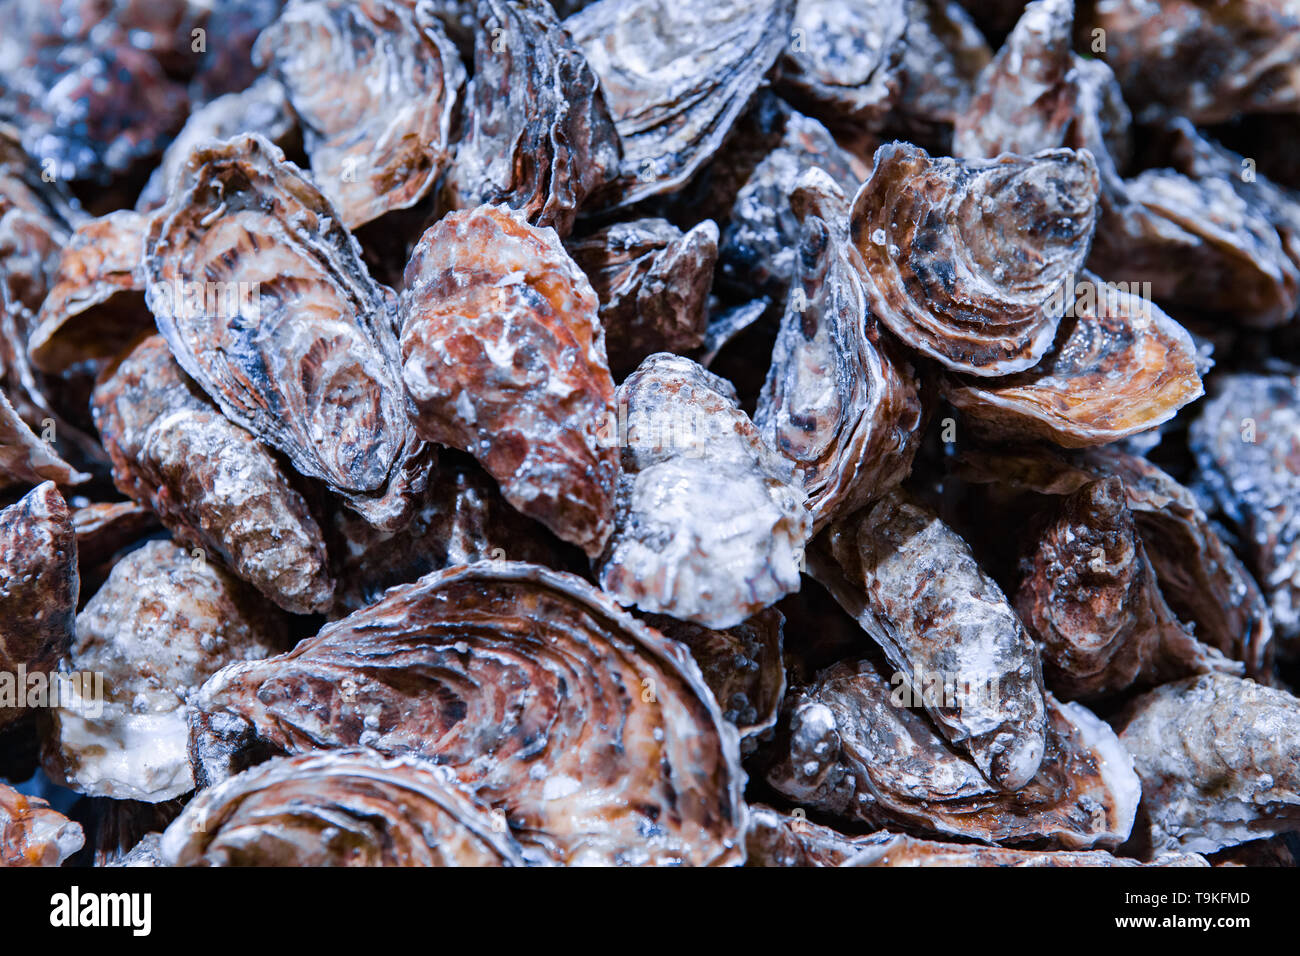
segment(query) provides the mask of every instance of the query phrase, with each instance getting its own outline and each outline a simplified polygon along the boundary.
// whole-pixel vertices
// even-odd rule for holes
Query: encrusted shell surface
[[[84,846],[84,834],[81,826],[49,807],[45,800],[25,795],[0,781],[0,867],[59,866]]]
[[[804,544],[812,528],[803,492],[791,483],[789,465],[767,446],[737,402],[732,386],[685,357],[662,353],[650,356],[618,389],[618,416],[601,425],[605,444],[623,447],[615,528],[597,571],[602,588],[624,604],[717,628],[729,628],[799,588]]]
[[[854,200],[851,223],[852,240],[862,258],[868,299],[873,314],[906,343],[955,371],[982,376],[1006,375],[1033,367],[1048,349],[1068,304],[1061,293],[1087,257],[1096,218],[1099,183],[1096,164],[1088,151],[1050,150],[1023,157],[1010,155],[987,161],[933,157],[909,143],[890,143],[876,151],[874,171]]]
[[[290,753],[363,744],[386,754],[416,754],[445,766],[482,801],[505,810],[511,830],[534,862],[646,864],[723,864],[743,861],[743,810],[737,736],[684,648],[640,623],[578,577],[520,563],[483,562],[431,574],[413,584],[393,589],[378,603],[335,623],[279,658],[228,667],[210,680],[198,694],[191,749],[211,780],[223,775],[259,746]]]
[[[430,456],[411,425],[402,384],[396,332],[396,296],[368,277],[357,246],[332,203],[274,146],[255,133],[201,146],[190,157],[181,185],[155,217],[144,249],[148,304],[177,361],[232,420],[286,455],[300,474],[321,480],[375,526],[393,531],[408,518],[412,496],[423,488]]]
[[[453,774],[413,758],[386,758],[369,750],[340,750],[272,759],[198,795],[163,834],[159,848],[164,866],[427,866],[472,867],[525,865],[520,848],[489,811],[457,788]]]
[[[481,206],[474,210],[450,213],[423,235],[408,265],[400,309],[403,379],[416,408],[414,426],[422,437],[470,452],[496,478],[512,505],[593,556],[599,554],[611,530],[617,451],[600,445],[597,431],[613,412],[614,387],[607,363],[597,298],[585,276],[567,255],[553,230],[531,226],[522,215],[505,207]]]
[[[278,460],[248,432],[224,417],[178,367],[161,336],[152,336],[139,345],[102,379],[93,396],[93,411],[102,440],[112,459],[115,485],[125,494],[152,508],[182,542],[202,548],[281,607],[298,614],[325,611],[333,604],[333,590],[322,533],[301,494],[294,487]]]

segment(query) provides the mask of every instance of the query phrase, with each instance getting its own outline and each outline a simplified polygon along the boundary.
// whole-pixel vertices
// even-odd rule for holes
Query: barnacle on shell
[[[76,541],[69,510],[53,482],[45,482],[0,512],[0,728],[23,718],[31,690],[48,688],[60,659],[72,642],[79,589]]]
[[[848,205],[844,194],[828,175],[814,168],[800,176],[790,200],[803,224],[790,293],[754,421],[769,445],[790,461],[796,478],[806,493],[816,530],[839,514],[847,514],[884,494],[907,476],[921,438],[922,407],[913,368],[885,338],[867,308],[861,273],[855,263],[856,253],[848,240]]]
[[[435,19],[418,20],[412,5],[395,0],[290,0],[281,16],[260,35],[254,53],[282,83],[301,125],[305,148],[311,160],[312,178],[335,204],[346,227],[353,229],[395,209],[410,207],[431,189],[450,159],[451,128],[464,71],[457,52]],[[245,128],[225,133],[268,131]]]
[[[534,862],[650,864],[722,864],[742,861],[743,814],[737,732],[726,720],[686,649],[640,623],[580,578],[521,563],[488,561],[438,572],[388,592],[381,601],[331,625],[279,658],[230,666],[210,679],[198,695],[191,747],[208,781],[222,777],[259,747],[291,753],[361,744],[387,754],[415,754],[443,765],[483,802],[505,810],[511,830]]]
[[[340,750],[273,759],[200,793],[162,835],[159,850],[164,866],[524,866],[522,852],[498,818],[459,789],[451,772],[412,758],[385,758],[369,750]]]
[[[1005,375],[1033,367],[1048,349],[1067,306],[1062,291],[1085,261],[1095,224],[1099,183],[1096,164],[1088,151],[1048,150],[1029,156],[1006,155],[987,161],[934,157],[907,143],[891,143],[877,150],[874,171],[854,200],[851,220],[852,240],[861,257],[871,312],[904,342],[956,371],[983,376]]]
[[[617,460],[615,448],[599,446],[597,431],[613,409],[614,388],[607,362],[596,296],[585,276],[567,255],[553,230],[531,226],[521,214],[505,207],[482,206],[474,210],[451,213],[425,232],[408,264],[401,302],[401,350],[404,382],[417,410],[414,425],[421,437],[470,452],[497,480],[510,504],[595,557],[610,533]]]
[[[0,781],[0,867],[58,866],[82,848],[85,840],[82,826],[50,808],[45,800],[23,794]]]
[[[256,133],[198,147],[190,157],[181,185],[154,218],[145,245],[146,300],[177,361],[230,419],[284,454],[301,474],[321,480],[375,526],[392,531],[408,519],[412,496],[423,488],[430,455],[409,421],[397,347],[395,294],[371,280],[335,206],[275,147]]]
[[[622,447],[615,528],[598,568],[601,587],[624,604],[717,628],[729,628],[799,588],[803,548],[812,527],[803,492],[791,483],[789,465],[768,446],[738,404],[732,385],[684,357],[661,353],[649,357],[618,389],[618,415],[601,424],[603,444]]]
[[[211,675],[232,660],[264,657],[282,650],[288,644],[284,618],[245,585],[198,553],[171,542],[152,541],[122,558],[76,619],[76,636],[67,658],[74,677],[64,678],[57,707],[50,708],[50,728],[44,740],[43,767],[52,780],[86,794],[157,803],[171,799],[194,788],[188,752],[187,698]]]
[[[865,511],[837,520],[809,553],[809,569],[882,649],[899,678],[909,685],[946,739],[967,752],[980,771],[998,787],[1016,791],[1035,776],[1044,757],[1047,714],[1037,649],[999,586],[980,569],[966,543],[933,513],[903,493],[895,490]]]
[[[945,392],[951,404],[987,433],[1015,440],[1043,438],[1069,448],[1109,443],[1154,427],[1172,418],[1179,409],[1203,394],[1196,347],[1189,334],[1154,303],[1086,272],[1081,273],[1069,311],[1062,324],[1062,338],[1034,368],[1002,379],[965,382],[951,378]]]
[[[277,460],[252,435],[223,416],[177,366],[161,336],[152,336],[141,343],[102,379],[92,398],[97,428],[112,459],[115,484],[123,493],[151,507],[180,541],[204,548],[283,609],[299,613],[323,612],[333,604],[333,591],[322,533],[306,504]]]

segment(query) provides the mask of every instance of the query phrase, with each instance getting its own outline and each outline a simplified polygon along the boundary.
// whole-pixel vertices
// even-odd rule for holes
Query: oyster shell
[[[161,836],[159,851],[165,866],[524,866],[521,850],[509,834],[496,829],[491,813],[457,788],[453,774],[413,758],[385,758],[368,750],[338,750],[322,753],[275,758],[199,794]]]
[[[1056,519],[1040,537],[1014,601],[1019,615],[1041,646],[1044,672],[1052,689],[1066,698],[1103,696],[1139,684],[1153,684],[1192,674],[1216,671],[1241,674],[1244,665],[1203,644],[1175,618],[1161,594],[1126,500],[1124,480],[1114,476],[1088,483],[1062,500]]]
[[[1120,740],[1132,755],[1143,786],[1144,829],[1154,851],[1211,852],[1228,845],[1297,829],[1300,824],[1300,742],[1294,732],[1300,721],[1300,700],[1285,692],[1231,676],[1216,674],[1191,678],[1157,688],[1135,701]]]
[[[296,614],[326,611],[334,601],[323,535],[308,507],[277,460],[253,436],[223,416],[178,367],[161,336],[152,336],[140,344],[102,379],[92,398],[96,423],[113,463],[114,482],[124,494],[152,508],[182,544],[202,547],[279,606]]]
[[[483,562],[430,574],[414,584],[391,589],[380,602],[332,625],[279,658],[228,667],[211,679],[198,694],[191,749],[210,781],[224,774],[258,746],[291,753],[361,744],[387,754],[416,754],[445,766],[482,801],[505,810],[512,831],[534,861],[576,864],[722,864],[742,861],[743,806],[736,730],[726,722],[687,650],[633,619],[580,578],[516,562]]]
[[[286,619],[245,585],[197,554],[171,542],[153,541],[122,558],[76,619],[76,637],[69,654],[70,669],[82,680],[65,679],[58,707],[52,707],[42,755],[44,769],[53,781],[85,794],[156,803],[184,794],[195,787],[187,752],[187,697],[211,675],[232,660],[266,657],[287,647]]]
[[[976,78],[992,57],[987,41],[965,10],[954,0],[908,0],[902,59],[899,64],[900,92],[895,109],[903,124],[933,141],[969,111]]]
[[[232,421],[286,455],[300,474],[321,480],[376,527],[393,531],[409,517],[412,496],[423,488],[430,455],[410,425],[397,348],[395,295],[367,276],[355,241],[346,231],[335,208],[277,148],[255,133],[196,148],[187,165],[182,185],[156,215],[146,241],[147,302],[177,361]]]
[[[76,485],[88,481],[91,476],[76,469],[57,454],[52,443],[39,438],[20,417],[4,391],[0,389],[0,489],[23,484],[35,484],[50,481],[63,485]]]
[[[422,437],[472,453],[498,481],[509,503],[593,556],[599,554],[611,530],[617,459],[615,449],[599,445],[597,432],[604,418],[613,414],[614,385],[607,363],[596,295],[584,275],[565,253],[554,231],[529,225],[521,214],[504,207],[482,206],[474,210],[449,214],[424,233],[408,265],[400,309],[403,379],[416,408],[415,428]]]
[[[902,492],[893,491],[865,511],[836,521],[808,554],[813,575],[880,646],[896,671],[890,683],[909,685],[946,739],[966,752],[989,781],[1006,790],[1019,790],[1035,776],[1044,757],[1047,714],[1037,649],[1001,590],[979,567],[965,542],[933,513]]]
[[[907,476],[921,438],[922,408],[914,369],[883,336],[867,307],[855,251],[848,241],[848,204],[844,195],[828,174],[814,168],[802,174],[789,200],[803,223],[793,284],[753,422],[770,446],[791,461],[796,479],[805,491],[816,531],[837,515],[849,513],[890,490]]]
[[[449,162],[452,121],[465,74],[457,52],[435,18],[418,20],[412,5],[394,0],[290,0],[277,20],[261,32],[253,54],[282,84],[303,128],[304,147],[311,159],[312,179],[332,201],[346,227],[352,230],[390,211],[410,207],[428,192]],[[238,129],[227,133],[260,132],[264,129]]]
[[[791,484],[789,466],[772,451],[738,405],[733,386],[684,357],[663,353],[650,356],[618,389],[618,416],[601,425],[604,444],[623,446],[615,528],[597,568],[601,587],[623,604],[720,629],[731,627],[799,588],[804,544],[812,527],[803,492]]]
[[[891,143],[877,150],[874,170],[853,201],[851,238],[861,256],[870,311],[903,341],[955,371],[982,376],[997,376],[1025,370],[1036,364],[1051,344],[1059,322],[1068,305],[1061,292],[1085,261],[1095,224],[1099,183],[1096,163],[1087,151],[1049,150],[1026,157],[1007,155],[988,162],[929,156],[925,151],[905,143]]]
[[[45,800],[27,796],[0,781],[0,867],[59,866],[84,846],[84,834],[81,826],[49,807]]]
[[[987,867],[1123,867],[1157,866],[1166,867],[1209,867],[1210,863],[1198,854],[1186,853],[1169,854],[1149,864],[1111,854],[1101,850],[1047,852],[928,841],[901,834],[878,840],[841,865],[879,867],[943,867],[964,866]]]
[[[882,835],[850,836],[823,825],[808,820],[803,812],[790,814],[759,804],[749,807],[749,828],[746,835],[747,853],[747,866],[782,867],[810,866],[817,867],[833,867],[843,865],[865,849],[890,836],[886,833]]]
[[[500,202],[520,212],[531,224],[553,227],[560,236],[566,236],[588,196],[619,175],[621,145],[600,84],[575,40],[563,27],[547,0],[478,0],[474,77],[468,87],[466,129],[457,147],[446,190],[451,207],[463,209]]]
[[[25,715],[27,707],[47,703],[49,686],[60,660],[72,642],[79,589],[76,541],[68,508],[53,482],[45,482],[0,512],[0,727],[15,723]]]
[[[1130,836],[1141,792],[1131,759],[1108,726],[1076,702],[1059,704],[1048,694],[1046,749],[1037,775],[1021,789],[1009,792],[992,786],[969,759],[957,753],[937,735],[920,712],[890,701],[901,696],[869,662],[835,664],[792,698],[779,759],[767,770],[767,783],[798,805],[871,826],[899,826],[925,834],[951,835],[1000,844],[1033,842],[1070,850],[1117,846]]]

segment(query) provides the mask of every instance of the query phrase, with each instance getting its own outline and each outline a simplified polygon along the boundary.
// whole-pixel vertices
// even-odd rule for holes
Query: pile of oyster
[[[939,0],[158,0],[14,0],[0,9],[0,863],[8,865],[556,865],[1175,866],[1295,864],[1300,801],[1300,13],[1288,0],[1038,0],[1029,4]]]

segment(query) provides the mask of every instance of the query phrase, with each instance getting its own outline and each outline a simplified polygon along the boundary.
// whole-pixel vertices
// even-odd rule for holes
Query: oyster
[[[917,710],[900,705],[903,687],[893,689],[871,663],[838,663],[792,698],[780,755],[766,773],[768,783],[797,805],[870,826],[901,826],[921,833],[957,836],[1001,844],[1033,842],[1071,850],[1116,846],[1130,837],[1141,791],[1132,761],[1108,726],[1078,703],[1058,704],[1048,695],[1046,747],[1038,773],[1023,788],[1010,792],[991,786],[972,762],[946,745]]]
[[[900,834],[877,840],[841,865],[880,867],[945,867],[960,866],[993,867],[1133,867],[1148,865],[1167,867],[1209,867],[1209,862],[1197,854],[1185,853],[1168,854],[1149,864],[1098,850],[1047,852],[928,841]]]
[[[894,491],[863,512],[836,521],[808,556],[812,573],[882,649],[896,671],[890,682],[909,686],[947,740],[969,753],[973,762],[988,779],[1005,790],[1019,790],[1034,777],[1044,756],[1047,713],[1037,650],[1002,591],[978,566],[967,544],[930,511],[903,493]]]
[[[1157,688],[1134,702],[1120,739],[1133,758],[1143,787],[1144,828],[1154,851],[1213,852],[1221,847],[1300,828],[1300,744],[1294,732],[1300,721],[1300,700],[1285,692],[1231,676],[1215,674],[1191,678]]]
[[[264,657],[283,650],[288,641],[284,618],[241,582],[196,553],[170,542],[153,541],[122,558],[76,619],[76,637],[69,654],[70,669],[81,679],[65,678],[58,706],[50,709],[51,726],[43,745],[43,767],[52,780],[85,794],[156,803],[184,794],[194,787],[187,751],[187,697],[212,674],[231,661]]]
[[[954,0],[907,0],[907,19],[899,71],[900,91],[895,107],[897,119],[920,136],[935,142],[968,112],[976,79],[992,57],[987,41],[965,10]]]
[[[259,36],[254,54],[282,84],[302,126],[305,149],[310,157],[313,180],[333,202],[347,228],[354,229],[390,211],[410,207],[429,191],[450,160],[451,126],[464,73],[459,56],[435,18],[418,21],[412,6],[399,0],[290,0],[279,17]],[[261,133],[264,129],[230,130]]]
[[[844,195],[828,174],[814,168],[802,174],[790,199],[803,223],[792,287],[754,421],[767,443],[791,462],[796,478],[808,496],[808,505],[817,531],[837,515],[849,513],[889,491],[907,476],[921,438],[922,408],[913,368],[883,336],[874,318],[868,315],[860,270],[855,265],[856,254],[848,240],[848,204]]]
[[[991,162],[930,157],[925,151],[905,143],[891,143],[877,150],[874,170],[855,198],[851,218],[852,240],[862,258],[867,297],[872,313],[903,341],[955,371],[995,377],[1025,370],[1036,364],[1052,343],[1059,321],[1069,305],[1061,294],[1085,260],[1095,224],[1099,183],[1096,165],[1088,151],[1048,150],[1026,157],[1005,155]]]
[[[255,133],[196,148],[186,167],[182,185],[155,216],[144,249],[148,304],[177,361],[231,420],[286,455],[300,474],[321,480],[376,527],[393,531],[409,517],[412,496],[423,489],[429,454],[409,423],[397,345],[395,296],[367,275],[355,240],[346,232],[334,207],[277,148]]]
[[[1069,448],[1105,444],[1148,430],[1172,418],[1179,409],[1203,394],[1196,347],[1187,331],[1151,302],[1084,271],[1074,296],[1057,345],[1032,369],[1006,378],[968,383],[950,379],[946,392],[948,400],[982,430],[997,437],[1015,439],[1043,438]]]
[[[79,591],[76,541],[68,507],[52,482],[45,482],[0,512],[0,727],[17,722],[25,715],[27,707],[45,706],[58,663],[72,642]]]
[[[1114,476],[1088,483],[1061,501],[1059,515],[1040,538],[1015,599],[1016,610],[1042,648],[1044,672],[1052,689],[1067,698],[1103,696],[1139,683],[1154,684],[1191,674],[1218,671],[1241,674],[1244,667],[1201,643],[1172,613],[1161,594],[1126,500],[1124,480]]]
[[[340,750],[273,759],[200,793],[162,835],[159,848],[164,866],[524,866],[521,851],[509,834],[498,829],[490,812],[458,789],[452,773],[412,758],[385,758],[369,750]]]
[[[600,84],[581,51],[546,0],[479,0],[474,60],[475,72],[468,90],[466,129],[456,151],[446,190],[452,207],[462,209],[500,202],[520,212],[532,224],[551,227],[565,237],[588,196],[619,175],[621,145]]]
[[[303,614],[327,610],[333,604],[333,590],[322,533],[303,499],[278,461],[253,436],[223,416],[177,366],[161,336],[152,336],[140,344],[102,379],[92,398],[96,424],[113,462],[114,482],[124,494],[152,508],[181,543],[203,548],[285,610]]]
[[[720,629],[731,627],[799,588],[803,549],[811,524],[803,492],[791,484],[789,465],[772,451],[738,405],[733,386],[684,357],[661,353],[649,357],[618,389],[618,420],[611,418],[601,426],[603,443],[623,446],[615,529],[597,567],[602,588],[623,604]]]
[[[624,150],[618,179],[604,192],[609,201],[623,206],[682,187],[718,148],[788,41],[795,0],[723,0],[705,5],[676,3],[672,0],[599,0],[569,17],[563,25],[582,48],[599,81]]]
[[[54,451],[53,444],[38,437],[19,416],[5,392],[0,389],[0,489],[22,484],[38,484],[45,481],[51,481],[63,485],[76,485],[89,480],[91,476],[81,472],[65,461]]]
[[[87,577],[87,572],[110,560],[116,552],[138,540],[159,527],[156,513],[148,507],[132,501],[124,502],[101,502],[88,504],[73,511],[71,518],[76,539],[80,572],[83,582]]]
[[[808,820],[802,810],[792,815],[761,804],[749,807],[749,828],[746,835],[747,853],[747,866],[784,867],[806,866],[821,867],[841,866],[865,849],[890,836],[886,833],[882,835],[850,836],[823,825]]]
[[[84,840],[83,827],[48,807],[46,800],[27,796],[0,781],[0,867],[58,866],[82,848]]]
[[[575,576],[514,562],[484,562],[430,574],[414,584],[391,589],[380,602],[329,626],[282,657],[228,667],[208,681],[198,696],[191,749],[210,781],[222,776],[259,746],[290,753],[363,744],[386,754],[416,754],[445,766],[482,801],[505,810],[511,829],[532,861],[577,864],[722,864],[742,861],[743,811],[737,733],[723,718],[698,669],[684,649],[622,612],[609,599]]]
[[[566,244],[567,251],[587,276],[600,300],[599,319],[603,326],[611,370],[622,371],[633,369],[648,355],[658,351],[688,352],[703,344],[708,319],[707,301],[718,253],[718,227],[710,219],[701,222],[685,233],[661,218],[614,224],[593,234]]]
[[[589,282],[564,251],[554,231],[530,226],[521,214],[504,207],[482,206],[475,210],[451,213],[425,232],[408,264],[400,308],[403,379],[416,408],[415,429],[425,438],[472,453],[497,480],[510,504],[595,557],[610,534],[618,454],[612,447],[599,447],[597,432],[604,418],[612,414],[614,391],[597,314],[597,299]]]

